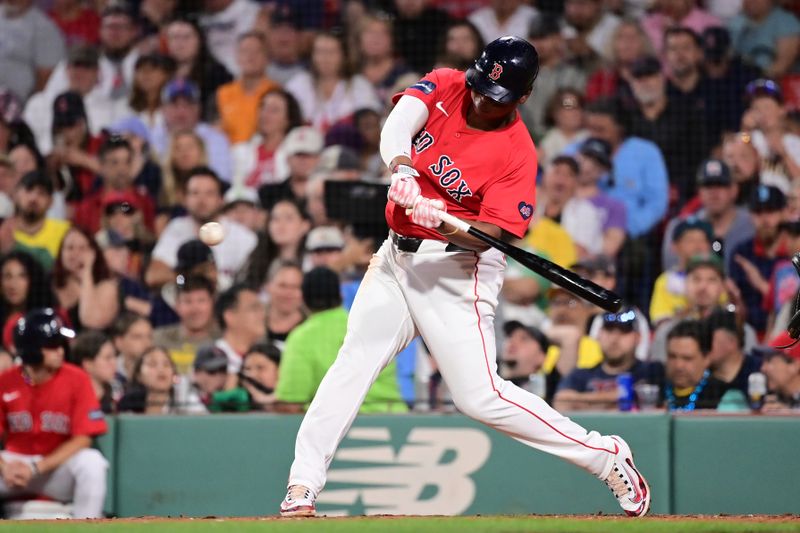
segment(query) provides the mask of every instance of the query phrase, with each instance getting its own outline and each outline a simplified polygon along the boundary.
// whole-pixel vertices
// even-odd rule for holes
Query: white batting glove
[[[420,195],[421,191],[420,187],[415,178],[418,174],[412,167],[405,165],[398,165],[391,177],[391,185],[388,192],[388,199],[402,207],[409,208],[413,206],[415,201]]]
[[[443,200],[435,199],[430,199],[422,196],[418,196],[410,212],[412,222],[426,228],[436,228],[440,226],[442,222],[440,216],[440,212],[446,212],[446,207]]]

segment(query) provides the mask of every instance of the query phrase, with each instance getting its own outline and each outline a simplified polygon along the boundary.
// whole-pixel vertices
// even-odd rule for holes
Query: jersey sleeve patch
[[[523,219],[526,220],[530,219],[533,213],[533,206],[529,203],[522,201],[518,203],[518,210]]]
[[[104,415],[103,411],[99,409],[96,409],[89,412],[88,415],[89,420],[95,421],[104,419]]]
[[[423,79],[408,88],[410,89],[414,89],[422,92],[427,95],[432,93],[436,89],[436,85],[434,82],[427,80]]]

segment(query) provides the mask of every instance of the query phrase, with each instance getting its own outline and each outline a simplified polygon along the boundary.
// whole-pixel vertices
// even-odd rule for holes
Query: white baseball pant
[[[327,469],[339,444],[349,429],[368,390],[381,370],[418,334],[422,336],[451,392],[456,407],[464,414],[504,433],[527,445],[562,458],[603,479],[610,473],[616,449],[613,440],[594,431],[589,432],[551,408],[544,400],[499,377],[497,373],[494,320],[497,297],[503,281],[505,258],[499,251],[491,249],[481,254],[469,252],[444,252],[447,243],[425,239],[416,253],[399,252],[391,240],[386,240],[373,258],[357,294],[349,316],[347,334],[336,360],[325,376],[300,426],[296,441],[295,458],[289,475],[289,485],[304,485],[318,494],[325,485]]]
[[[25,489],[7,487],[4,481],[0,476],[0,497],[24,495],[43,495],[65,503],[71,502],[73,506],[73,514],[75,518],[102,518],[106,492],[108,462],[100,452],[94,449],[85,448],[79,451],[52,472],[33,477],[29,485]],[[41,459],[42,455],[26,455],[5,451],[0,452],[4,462],[15,461],[31,462]]]

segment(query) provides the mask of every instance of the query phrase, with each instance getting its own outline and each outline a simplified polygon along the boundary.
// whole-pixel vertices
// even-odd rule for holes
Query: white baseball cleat
[[[634,465],[632,452],[627,444],[621,437],[611,436],[615,443],[617,451],[611,472],[604,481],[612,492],[627,515],[631,517],[643,517],[649,512],[651,500],[651,493],[647,482]]]
[[[316,512],[315,507],[315,495],[312,490],[305,486],[301,485],[293,485],[288,488],[286,496],[282,502],[280,508],[280,514],[284,517],[308,517],[315,516]]]

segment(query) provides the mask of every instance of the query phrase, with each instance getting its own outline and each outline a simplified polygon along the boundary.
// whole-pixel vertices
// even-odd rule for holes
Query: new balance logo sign
[[[478,470],[486,463],[491,451],[491,442],[488,436],[480,430],[467,428],[414,428],[398,449],[388,427],[353,428],[335,456],[326,489],[317,499],[318,511],[329,516],[367,514],[455,515],[466,511],[473,502],[476,492],[475,484],[470,475]],[[343,462],[348,466],[337,466]],[[340,484],[347,488],[336,488]]]

